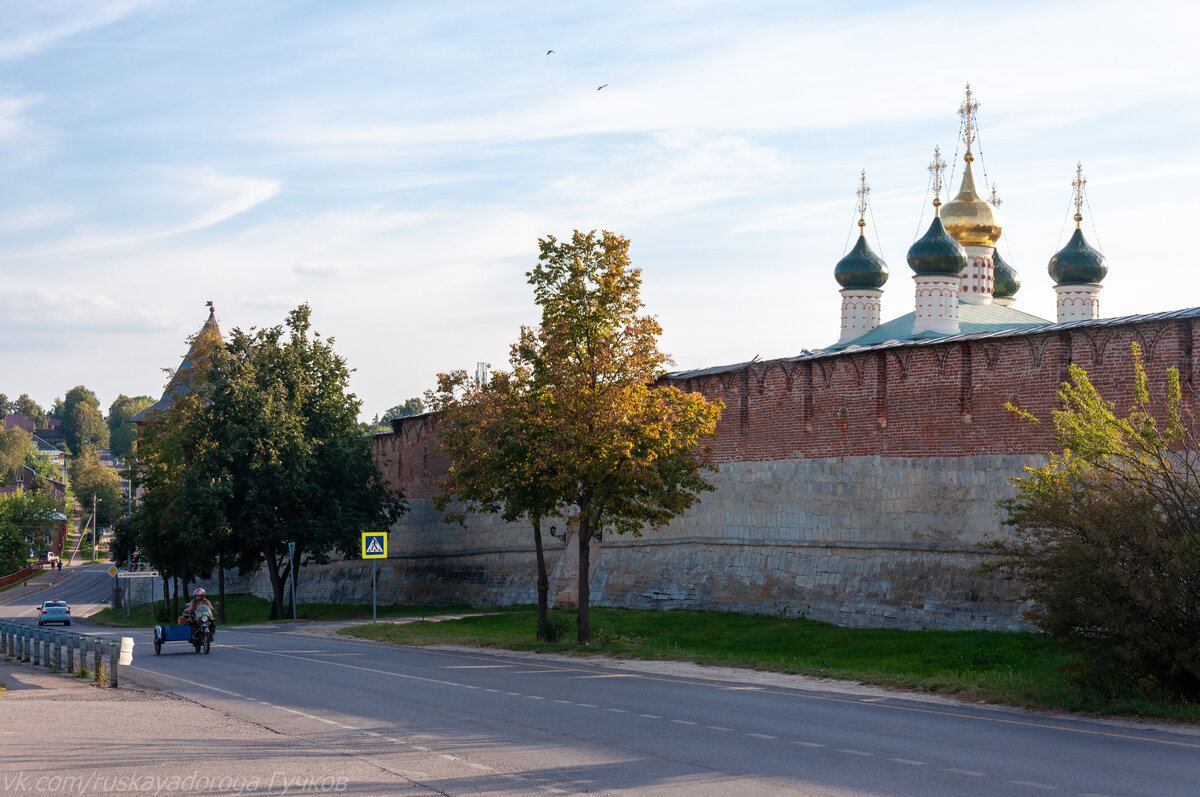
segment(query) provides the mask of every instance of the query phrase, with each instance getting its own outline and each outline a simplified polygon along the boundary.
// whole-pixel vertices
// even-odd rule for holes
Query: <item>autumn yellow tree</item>
[[[496,513],[509,522],[524,520],[531,524],[536,560],[538,605],[537,638],[554,642],[558,632],[548,623],[549,582],[541,530],[542,520],[558,514],[562,506],[561,474],[554,461],[557,448],[551,436],[552,428],[546,421],[546,395],[538,393],[528,370],[516,357],[522,343],[514,344],[512,371],[495,371],[487,382],[481,384],[461,370],[439,375],[437,390],[426,393],[426,402],[438,418],[438,449],[447,455],[451,463],[432,503],[450,520],[466,525],[467,512]],[[522,329],[522,342],[532,335],[531,330]]]
[[[591,635],[589,607],[590,541],[602,532],[640,534],[643,527],[658,528],[690,507],[703,492],[713,489],[705,475],[716,470],[704,439],[714,434],[723,404],[658,383],[671,359],[657,348],[662,329],[653,317],[644,313],[640,296],[641,270],[630,265],[628,239],[607,231],[583,233],[575,231],[570,241],[559,242],[553,235],[539,241],[539,263],[527,274],[542,312],[540,327],[521,339],[514,353],[514,364],[528,371],[533,393],[539,396],[540,424],[555,447],[547,456],[560,503],[576,509],[578,525],[578,641],[587,642]]]

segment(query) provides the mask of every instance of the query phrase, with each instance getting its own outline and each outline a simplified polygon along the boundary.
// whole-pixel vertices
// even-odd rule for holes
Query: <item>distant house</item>
[[[40,430],[33,434],[33,441],[37,447],[39,455],[47,459],[60,468],[65,467],[66,459],[66,453],[61,448],[42,437],[40,432],[45,430]]]
[[[32,434],[36,431],[36,424],[29,418],[21,413],[13,413],[3,417],[3,425],[5,429],[14,428],[20,428]]]

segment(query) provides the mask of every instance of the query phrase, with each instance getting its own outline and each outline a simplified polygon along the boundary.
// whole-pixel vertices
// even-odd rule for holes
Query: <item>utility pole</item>
[[[98,501],[97,497],[94,493],[93,498],[92,533],[92,542],[91,551],[93,564],[96,560],[96,513]]]

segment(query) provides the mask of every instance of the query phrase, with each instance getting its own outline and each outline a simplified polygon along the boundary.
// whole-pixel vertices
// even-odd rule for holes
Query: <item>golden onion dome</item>
[[[966,164],[959,193],[942,207],[941,217],[947,231],[963,246],[983,246],[994,247],[1002,232],[1002,222],[1000,213],[997,208],[980,197],[976,190],[972,167],[973,156],[969,151],[965,157]]]

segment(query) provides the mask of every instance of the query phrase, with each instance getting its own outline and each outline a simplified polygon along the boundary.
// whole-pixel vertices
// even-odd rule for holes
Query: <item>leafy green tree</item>
[[[705,474],[717,470],[702,439],[713,435],[723,405],[671,386],[655,386],[670,360],[657,346],[662,329],[653,317],[641,314],[641,270],[630,266],[627,239],[606,231],[601,234],[575,232],[570,242],[560,242],[551,236],[539,241],[539,262],[528,275],[543,316],[535,334],[524,335],[514,354],[514,366],[529,371],[533,392],[539,396],[539,422],[551,428],[546,438],[555,441],[548,466],[562,490],[555,503],[574,507],[578,525],[578,641],[590,640],[590,542],[603,532],[640,534],[643,527],[659,528],[694,504],[703,492],[713,489]]]
[[[14,413],[20,413],[24,415],[32,421],[37,429],[45,428],[47,424],[47,415],[43,408],[27,394],[23,392],[11,406]]]
[[[66,409],[63,399],[56,397],[47,413],[49,417],[61,420],[65,420],[66,414]]]
[[[107,447],[109,440],[109,431],[101,413],[99,401],[95,393],[81,385],[69,390],[63,402],[63,433],[67,444],[72,452],[79,452],[86,446],[97,448]]]
[[[100,464],[96,450],[90,446],[85,446],[82,450],[71,458],[68,469],[72,491],[87,512],[91,510],[93,495],[97,500],[96,505],[97,525],[102,526],[109,526],[118,518],[126,514],[127,504],[121,489],[120,479],[115,471]]]
[[[990,568],[1015,579],[1025,598],[1033,603],[1025,617],[1064,643],[1074,654],[1076,676],[1092,685],[1111,689],[1130,688],[1192,700],[1200,698],[1200,490],[1200,447],[1192,418],[1185,413],[1178,370],[1168,368],[1164,418],[1151,415],[1152,398],[1139,347],[1133,345],[1134,404],[1122,415],[1095,389],[1084,370],[1073,364],[1058,394],[1062,406],[1052,417],[1061,453],[1013,481],[1019,492],[1003,503],[1012,536],[990,543],[1001,559]]]
[[[151,396],[141,396],[131,397],[121,394],[110,405],[107,421],[109,430],[109,448],[114,455],[127,461],[133,454],[133,447],[136,440],[136,427],[128,420],[156,402]]]
[[[37,456],[37,450],[31,435],[26,431],[16,427],[11,428],[0,428],[0,483],[7,482],[20,473],[29,461]]]
[[[11,411],[10,408],[11,404],[6,394],[0,393],[0,419],[2,419]]]
[[[423,413],[425,409],[422,399],[418,397],[413,397],[408,399],[402,404],[397,405],[385,411],[379,419],[379,423],[386,426],[392,419],[400,418]]]
[[[427,403],[438,416],[438,447],[452,462],[433,502],[444,513],[453,501],[460,506],[446,513],[447,519],[466,525],[467,510],[477,513],[497,513],[510,523],[522,518],[531,524],[535,546],[538,605],[537,638],[554,641],[555,633],[548,623],[549,582],[541,532],[542,520],[560,514],[564,486],[556,481],[561,475],[553,459],[558,450],[552,437],[554,427],[544,422],[546,397],[537,392],[528,368],[517,361],[515,345],[513,372],[492,372],[490,383],[481,385],[463,371],[438,375],[438,390],[427,393]],[[523,338],[532,335],[527,329],[522,331]]]
[[[130,524],[120,528],[113,551],[114,558],[145,560],[164,576],[164,599],[167,579],[184,582],[184,592],[195,574],[208,571],[216,564],[227,525],[220,507],[224,494],[219,485],[215,485],[205,464],[213,445],[209,415],[201,392],[195,389],[179,394],[170,408],[144,427],[132,473],[143,490]],[[195,373],[180,377],[191,379]]]
[[[20,490],[11,494],[0,494],[0,575],[17,571],[26,564],[29,551],[43,550],[50,541],[55,529],[61,522],[61,514],[64,508],[62,500],[53,496],[49,491]]]
[[[371,442],[359,434],[356,419],[362,403],[348,390],[349,368],[333,348],[333,343],[310,331],[310,307],[302,305],[288,315],[285,325],[249,332],[233,329],[226,344],[204,355],[210,365],[204,376],[204,393],[213,444],[198,464],[218,494],[226,525],[236,531],[238,565],[245,571],[265,563],[273,588],[272,618],[282,617],[285,586],[292,571],[287,544],[294,541],[298,563],[325,563],[333,551],[356,556],[363,531],[388,529],[404,508],[402,498],[389,489],[373,458]]]

